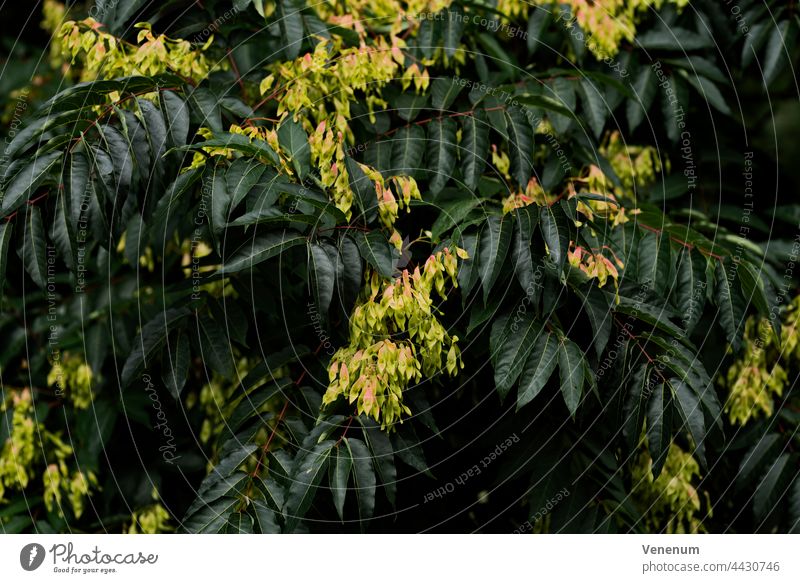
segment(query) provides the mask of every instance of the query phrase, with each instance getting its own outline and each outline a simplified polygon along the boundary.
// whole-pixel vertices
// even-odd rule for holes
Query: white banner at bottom
[[[327,583],[378,580],[382,583],[408,583],[410,576],[421,581],[441,580],[463,582],[570,580],[582,577],[596,581],[753,581],[766,582],[800,581],[799,538],[789,535],[682,535],[662,536],[640,535],[372,535],[292,535],[288,536],[228,535],[0,535],[0,581],[82,581],[137,582],[180,576],[185,583],[221,581],[230,582],[239,577],[266,581],[307,582],[317,578]]]

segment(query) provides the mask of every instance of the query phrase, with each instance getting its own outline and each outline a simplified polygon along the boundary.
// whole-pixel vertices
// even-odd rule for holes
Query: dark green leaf
[[[563,270],[569,248],[570,237],[569,232],[568,218],[558,205],[540,207],[540,223],[542,235],[547,246],[550,258],[558,268],[560,274]]]
[[[358,231],[353,236],[362,257],[376,270],[378,274],[385,278],[391,278],[394,274],[396,262],[396,251],[391,245],[382,232],[378,231],[372,231],[367,233]]]
[[[374,513],[376,486],[376,478],[371,456],[368,448],[362,441],[352,438],[345,438],[344,441],[349,449],[353,462],[353,471],[354,483],[358,500],[359,515],[362,531]]]
[[[487,298],[499,276],[508,253],[513,229],[513,219],[509,216],[503,217],[495,215],[487,218],[482,232],[480,244],[480,272],[485,299]]]
[[[453,77],[449,76],[435,79],[431,84],[431,103],[432,107],[441,111],[446,111],[450,106],[462,90],[464,86]]]
[[[558,349],[558,356],[561,387],[561,391],[570,414],[574,416],[580,402],[584,380],[584,356],[582,351],[575,343],[568,339],[564,338],[559,342]]]
[[[511,171],[519,186],[524,189],[533,173],[533,130],[525,115],[517,108],[510,108],[505,111],[508,136],[509,153],[511,162]]]
[[[225,262],[220,270],[221,273],[226,275],[250,268],[266,260],[279,255],[288,248],[305,243],[306,237],[292,231],[284,231],[282,232],[272,232],[254,237],[251,241],[246,242],[241,248],[234,253],[232,258]]]
[[[293,60],[298,57],[300,52],[304,35],[304,26],[301,12],[294,4],[291,0],[279,0],[275,5],[277,21],[279,26],[283,48],[283,52],[286,59]]]
[[[283,512],[286,518],[285,528],[287,532],[293,532],[299,521],[303,518],[310,507],[315,495],[318,486],[326,469],[332,449],[335,443],[328,440],[316,445],[312,450],[301,457],[294,473],[288,489],[288,493]]]
[[[198,316],[198,334],[202,360],[209,365],[212,370],[229,380],[233,378],[235,370],[230,339],[225,328],[205,313]]]
[[[759,483],[756,489],[753,502],[753,509],[755,517],[759,520],[764,520],[775,508],[776,500],[779,494],[776,494],[777,487],[791,458],[788,453],[782,453],[771,465]],[[789,468],[793,474],[796,474],[796,468]]]
[[[487,122],[485,113],[481,110],[477,110],[471,115],[462,116],[462,122],[463,126],[460,147],[461,170],[464,178],[465,185],[471,190],[475,190],[486,165],[489,152],[489,126]]]
[[[658,81],[655,73],[652,67],[646,65],[641,67],[632,86],[634,92],[635,98],[627,101],[626,112],[629,129],[632,133],[639,126],[650,109],[654,99],[658,91]]]
[[[544,387],[558,364],[558,357],[559,343],[557,337],[549,332],[538,334],[535,347],[529,354],[522,373],[518,394],[517,409],[521,408],[535,398]]]
[[[454,8],[443,10],[443,16],[442,33],[444,50],[446,55],[451,58],[454,56],[459,46],[464,25],[463,13],[458,9]]]
[[[190,122],[189,109],[187,104],[176,94],[170,91],[162,91],[161,94],[162,107],[164,115],[171,141],[172,147],[181,147],[187,143]]]
[[[582,100],[584,113],[586,114],[588,123],[595,137],[599,139],[604,129],[606,118],[609,112],[609,107],[602,93],[592,81],[583,78],[578,86]]]
[[[8,256],[10,243],[13,232],[13,224],[10,222],[2,222],[0,225],[0,293],[2,293],[5,282]]]
[[[334,448],[330,464],[330,485],[333,497],[335,507],[340,519],[344,520],[344,506],[347,492],[348,482],[353,463],[352,456],[349,448],[338,446]]]
[[[322,317],[327,314],[333,295],[336,274],[335,261],[338,256],[337,249],[326,243],[308,243],[308,258],[309,280],[317,308]]]
[[[180,395],[187,378],[188,374],[191,356],[188,337],[184,332],[180,332],[172,337],[174,341],[167,343],[168,349],[163,358],[164,368],[162,376],[165,385],[176,400],[180,400]]]
[[[716,283],[715,298],[719,310],[720,322],[725,332],[728,341],[735,351],[739,349],[744,328],[745,312],[744,301],[737,286],[732,284],[738,277],[735,264],[726,268],[722,261],[717,261],[715,267],[715,279]]]
[[[48,267],[47,244],[44,226],[39,208],[32,205],[25,216],[25,229],[21,254],[24,267],[36,285],[44,290],[48,284]]]
[[[302,180],[304,180],[310,170],[311,163],[310,148],[307,135],[300,124],[292,119],[292,117],[288,117],[281,125],[278,129],[278,137],[280,146],[286,153],[289,157],[297,175]]]
[[[457,157],[456,123],[452,119],[445,118],[428,123],[428,167],[432,176],[429,183],[430,194],[438,194],[451,177],[456,163]]]
[[[35,157],[33,161],[21,169],[10,181],[2,197],[2,214],[9,214],[30,198],[31,194],[46,180],[63,154],[59,152],[52,152],[41,156]]]
[[[395,135],[392,141],[392,173],[398,175],[403,175],[414,176],[422,167],[422,160],[425,150],[426,143],[424,130],[420,126],[414,125],[402,127]]]
[[[648,447],[652,460],[652,471],[654,479],[658,478],[665,463],[671,442],[671,395],[668,387],[664,382],[654,388],[649,400],[647,411],[647,429]]]
[[[672,391],[672,400],[676,406],[683,422],[683,428],[689,431],[695,446],[695,451],[692,453],[696,456],[702,467],[706,468],[705,449],[705,442],[706,430],[703,412],[698,398],[688,385],[679,379],[674,378],[669,381]]]
[[[345,163],[348,174],[350,187],[355,195],[355,199],[358,206],[365,219],[368,223],[374,220],[377,215],[377,208],[378,202],[374,183],[366,175],[358,162],[349,156],[345,158]]]

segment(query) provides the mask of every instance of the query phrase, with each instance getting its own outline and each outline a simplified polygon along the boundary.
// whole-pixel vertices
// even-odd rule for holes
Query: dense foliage
[[[601,2],[534,0],[351,0],[305,4],[302,0],[188,0],[69,3],[45,0],[40,19],[50,45],[7,38],[0,220],[0,385],[0,524],[5,532],[340,532],[344,531],[627,532],[785,532],[800,529],[798,357],[798,205],[791,203],[797,180],[783,136],[797,126],[797,6],[778,1],[640,0]]]

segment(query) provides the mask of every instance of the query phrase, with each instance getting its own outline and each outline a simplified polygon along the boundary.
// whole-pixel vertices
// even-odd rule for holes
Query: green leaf
[[[78,254],[76,235],[71,218],[71,210],[67,198],[67,190],[63,189],[59,191],[56,203],[55,214],[51,228],[50,237],[58,250],[60,255],[69,269],[75,274],[78,263]],[[0,273],[0,281],[2,278],[2,273]],[[0,282],[0,289],[2,285]]]
[[[431,84],[431,104],[433,108],[442,111],[446,111],[465,86],[458,82],[454,77],[448,76],[449,77],[436,78]]]
[[[632,133],[639,126],[650,109],[654,99],[658,92],[658,81],[655,73],[652,67],[646,65],[641,67],[632,86],[635,98],[627,100],[626,113],[629,129]]]
[[[253,534],[254,518],[248,514],[236,511],[230,514],[221,532],[228,534]]]
[[[504,400],[511,388],[516,382],[523,370],[529,355],[542,334],[542,324],[530,314],[526,312],[522,314],[513,313],[506,324],[502,340],[493,351],[491,357],[494,364],[494,377],[496,389],[501,399]]]
[[[575,117],[577,98],[575,88],[576,84],[573,80],[560,76],[554,79],[552,85],[552,89],[555,101],[560,105],[562,110],[566,109],[567,115],[563,114],[551,109],[552,114],[548,116],[554,129],[560,134],[567,132],[575,119],[579,119]]]
[[[202,169],[198,168],[179,174],[170,186],[166,189],[166,193],[158,202],[152,218],[150,221],[151,225],[159,225],[163,226],[171,216],[175,216],[178,211],[181,199],[191,188],[197,180],[201,178],[202,174]],[[73,197],[72,204],[74,210],[75,206],[74,192],[70,195]]]
[[[359,517],[362,530],[366,527],[366,523],[372,518],[374,512],[376,488],[376,478],[370,453],[367,447],[362,441],[352,438],[345,438],[344,440],[350,452],[353,462],[353,471],[354,483],[358,500]]]
[[[750,480],[754,477],[759,469],[763,467],[766,454],[772,451],[780,441],[780,435],[776,433],[769,433],[759,438],[743,457],[736,476],[737,489],[741,489],[747,485]]]
[[[567,107],[559,100],[547,95],[526,94],[516,95],[516,100],[523,104],[536,108],[540,108],[567,119],[570,123],[574,120],[578,119],[574,112],[574,101],[572,101],[573,110]]]
[[[297,58],[300,52],[304,35],[304,29],[301,11],[297,8],[291,0],[278,0],[275,4],[277,21],[279,26],[284,55],[287,60],[293,60]]]
[[[185,308],[170,308],[158,314],[143,326],[124,365],[121,377],[122,388],[127,387],[142,370],[150,365],[151,360],[163,345],[170,332],[191,313]]]
[[[688,51],[705,48],[714,47],[714,39],[710,34],[700,35],[689,30],[672,25],[667,25],[665,21],[661,21],[656,27],[636,37],[636,43],[642,48],[649,50],[673,50],[684,54]]]
[[[251,507],[253,511],[256,532],[263,534],[276,534],[281,532],[275,511],[269,507],[265,501],[254,498],[251,502]]]
[[[244,395],[234,410],[227,419],[227,428],[232,432],[236,432],[252,418],[257,417],[261,423],[272,417],[272,413],[262,413],[261,408],[279,394],[283,394],[291,388],[292,382],[287,379],[281,379],[279,380],[270,380],[265,385],[255,389]]]
[[[425,93],[405,92],[397,95],[391,102],[391,104],[400,118],[407,122],[413,121],[419,115],[420,111],[428,107],[429,94]]]
[[[517,402],[517,410],[533,400],[542,390],[551,376],[558,362],[558,355],[560,343],[555,335],[549,332],[544,332],[537,337],[535,346],[528,357],[522,373]]]
[[[274,475],[281,472],[278,461],[282,457],[268,454],[267,458],[269,461],[269,469],[270,475],[264,478],[255,478],[255,482],[267,505],[271,509],[275,512],[280,514],[284,505],[284,487],[275,479]],[[285,454],[285,452],[280,451],[275,453]]]
[[[225,173],[225,178],[228,192],[231,198],[230,205],[231,210],[235,209],[247,196],[253,188],[257,186],[266,168],[265,165],[256,160],[244,158],[235,159]]]
[[[371,231],[367,233],[358,230],[353,236],[361,255],[377,272],[381,276],[385,278],[391,278],[394,274],[396,262],[396,251],[391,245],[385,235],[380,231]]]
[[[672,310],[665,306],[654,306],[642,301],[636,300],[620,295],[616,304],[615,311],[635,318],[647,324],[655,327],[682,341],[687,341],[686,336],[683,330],[672,322],[669,318],[678,317]]]
[[[289,157],[295,170],[300,180],[304,180],[310,170],[311,164],[311,159],[310,148],[307,135],[300,123],[294,121],[290,115],[281,125],[277,131],[280,146]]]
[[[598,357],[601,357],[609,339],[611,334],[613,319],[613,313],[607,297],[597,287],[593,286],[586,295],[579,290],[574,290],[581,298],[583,302],[582,306],[583,310],[587,315],[593,332],[592,344]]]
[[[323,243],[312,243],[308,242],[308,258],[309,280],[312,290],[314,299],[320,314],[323,318],[327,313],[332,300],[336,276],[336,270],[334,262],[338,256],[337,250],[329,244]]]
[[[354,192],[356,202],[367,223],[371,222],[376,218],[377,214],[378,202],[374,183],[367,176],[358,162],[351,157],[347,156],[345,160],[346,169],[348,173],[350,189]]]
[[[550,16],[550,12],[542,6],[530,6],[530,13],[526,38],[528,51],[532,56],[540,44],[543,44],[542,37]]]
[[[780,495],[776,493],[777,487],[791,458],[790,454],[786,453],[782,453],[770,466],[768,470],[759,483],[754,494],[753,505],[753,511],[757,520],[765,520],[770,513],[775,509],[776,498]],[[796,467],[790,469],[793,475],[797,472]]]
[[[665,296],[667,290],[674,280],[672,276],[673,265],[669,235],[663,231],[659,233],[645,233],[639,245],[638,268],[638,276],[640,281],[647,282],[658,295]]]
[[[199,314],[198,319],[198,333],[201,359],[213,370],[229,381],[234,378],[235,369],[230,339],[225,328],[206,314]]]
[[[225,148],[234,150],[248,156],[255,157],[264,158],[274,165],[278,166],[280,162],[278,155],[264,140],[252,140],[246,136],[238,134],[232,134],[224,132],[215,132],[215,137],[208,140],[190,145],[179,149],[201,150],[208,147],[215,148]]]
[[[539,267],[534,269],[533,259],[531,251],[531,239],[533,230],[538,222],[538,213],[532,213],[528,207],[516,211],[517,223],[514,230],[512,246],[512,261],[517,278],[530,304],[534,306],[538,305],[538,301],[541,290],[541,283],[538,279]]]
[[[168,130],[162,112],[150,101],[143,99],[137,99],[136,104],[139,110],[146,129],[147,138],[153,158],[153,163],[157,165],[161,164],[161,160],[167,148]],[[151,170],[149,169],[142,169],[145,174]]]
[[[2,197],[2,213],[6,215],[12,212],[29,199],[31,195],[49,176],[63,154],[59,152],[53,152],[40,156],[35,157],[33,161],[21,169],[10,181]]]
[[[344,507],[348,486],[348,482],[353,463],[352,456],[349,448],[338,446],[333,449],[332,458],[330,464],[330,486],[334,502],[334,505],[341,520],[344,520]]]
[[[665,383],[661,383],[654,390],[649,400],[647,411],[647,430],[648,446],[652,460],[652,471],[654,479],[658,478],[666,461],[671,442],[671,396],[669,388]]]
[[[394,461],[394,452],[388,435],[380,429],[379,425],[363,415],[358,418],[362,425],[365,441],[369,447],[376,472],[391,504],[395,506],[397,485],[397,473]]]
[[[746,305],[752,302],[762,317],[769,319],[776,339],[779,340],[781,336],[781,326],[779,318],[773,316],[772,310],[773,304],[771,300],[775,293],[767,293],[767,280],[757,273],[755,267],[745,260],[738,264],[738,275],[742,293]]]
[[[570,414],[574,417],[576,411],[580,402],[584,380],[584,356],[582,351],[575,343],[565,337],[559,342],[558,349],[558,356],[561,387],[561,391]]]
[[[221,461],[218,467],[227,466],[221,469],[225,472],[225,476],[214,470],[204,479],[198,491],[197,496],[186,511],[186,518],[190,517],[197,511],[223,497],[235,498],[249,481],[249,476],[244,472],[235,470],[247,458],[241,454],[247,451],[252,452],[255,448],[254,446],[247,450],[238,450],[233,452],[236,461],[235,465],[229,463],[227,457]]]
[[[509,250],[513,228],[513,221],[511,217],[494,215],[487,218],[481,236],[479,256],[480,273],[485,299],[487,298],[500,274]]]
[[[165,369],[162,374],[162,379],[165,385],[175,399],[179,401],[181,392],[185,384],[188,374],[191,357],[188,335],[182,331],[173,336],[173,341],[168,343],[168,349],[162,360]]]
[[[143,239],[144,226],[141,215],[136,212],[131,217],[126,226],[125,245],[124,254],[131,266],[138,269],[139,257],[144,254],[143,252],[146,245]]]
[[[187,142],[190,123],[189,107],[178,95],[170,91],[160,91],[163,113],[169,134],[172,147],[183,147]]]
[[[107,154],[111,159],[114,171],[114,178],[113,187],[110,187],[108,194],[113,197],[119,196],[123,192],[130,188],[133,177],[134,162],[130,144],[123,134],[115,127],[109,124],[99,125],[98,123],[97,127],[101,134],[107,150]]]
[[[454,227],[458,225],[468,217],[473,210],[481,204],[483,200],[474,196],[459,196],[451,200],[446,200],[439,203],[437,205],[441,212],[431,227],[431,236],[434,241],[439,241],[442,235]]]
[[[781,63],[785,62],[793,47],[796,33],[796,26],[790,30],[791,21],[787,19],[781,22],[773,28],[772,33],[768,41],[765,54],[763,68],[763,82],[765,86],[770,86],[774,81],[780,69]]]
[[[478,259],[477,255],[479,240],[479,234],[472,232],[463,235],[461,239],[460,247],[468,253],[469,258],[461,262],[457,277],[459,285],[462,290],[462,296],[465,301],[470,292],[477,281],[479,272],[478,267]]]
[[[316,445],[312,450],[301,457],[289,485],[288,494],[283,511],[286,520],[285,525],[286,532],[293,532],[299,522],[305,515],[312,503],[318,486],[326,469],[335,442],[327,440]]]
[[[788,533],[793,534],[798,534],[800,531],[800,476],[795,478],[794,483],[791,489],[790,500],[791,498],[790,514],[791,526],[788,530]]]
[[[698,398],[686,383],[676,378],[674,378],[669,381],[672,391],[672,400],[675,404],[680,414],[683,424],[683,428],[689,431],[695,446],[695,450],[694,454],[703,468],[707,467],[705,455],[705,442],[706,430],[703,412]]]
[[[396,175],[403,175],[414,176],[422,167],[422,160],[425,150],[426,143],[424,130],[419,125],[403,126],[396,134],[392,142],[392,173]]]
[[[595,84],[584,77],[580,82],[578,86],[583,106],[583,110],[595,138],[599,139],[605,126],[606,118],[609,112],[609,107],[603,95]]]
[[[459,46],[464,26],[463,14],[461,10],[455,9],[447,9],[443,11],[444,16],[442,26],[443,47],[446,55],[451,58],[454,56]]]
[[[0,223],[0,292],[1,294],[4,287],[6,275],[8,255],[11,240],[13,232],[13,224],[10,222]]]
[[[456,136],[457,127],[455,121],[447,117],[428,123],[428,152],[427,157],[431,178],[429,184],[429,191],[433,194],[438,194],[450,179],[456,163],[458,146]]]
[[[697,251],[684,249],[681,253],[677,271],[677,284],[675,292],[676,304],[682,316],[683,326],[690,333],[700,319],[705,305],[707,284],[706,279],[706,268],[709,261]]]
[[[698,75],[693,74],[680,70],[679,71],[686,79],[708,103],[720,112],[726,115],[732,115],[730,108],[716,85],[710,80]]]
[[[568,218],[559,205],[553,205],[540,207],[540,224],[542,235],[546,244],[550,258],[557,267],[560,274],[563,270],[567,256],[570,238],[569,231]]]
[[[43,222],[39,208],[32,205],[25,216],[25,229],[21,254],[21,259],[26,270],[38,287],[45,289],[48,283],[47,260],[47,244]]]
[[[460,151],[461,169],[466,187],[474,191],[477,187],[480,178],[483,173],[489,154],[489,126],[486,120],[486,114],[481,110],[477,110],[471,115],[462,115],[462,133],[460,145]]]
[[[745,308],[744,301],[739,292],[738,286],[733,286],[728,278],[730,270],[726,270],[722,261],[717,261],[715,267],[715,279],[716,283],[715,300],[719,309],[720,322],[725,332],[727,340],[736,352],[740,348],[744,328],[745,318]],[[734,265],[731,279],[737,279],[736,266]]]
[[[512,174],[520,187],[525,188],[533,172],[533,130],[528,120],[519,108],[513,107],[505,111],[511,169]]]
[[[186,532],[194,534],[209,533],[218,533],[226,525],[229,515],[240,502],[237,498],[220,498],[209,504],[203,506],[182,523],[182,527]]]
[[[354,304],[361,289],[363,276],[362,263],[358,247],[350,236],[343,236],[340,241],[336,263],[336,285],[339,297],[343,303],[342,307],[348,315]]]
[[[233,254],[232,258],[225,262],[220,270],[221,274],[228,275],[243,270],[252,268],[257,264],[279,255],[287,249],[297,245],[306,244],[306,237],[290,230],[282,232],[272,232],[254,237]]]
[[[625,402],[624,415],[624,432],[629,450],[633,451],[638,443],[646,413],[646,404],[651,391],[650,376],[650,366],[646,363],[641,363],[630,376],[628,384],[628,395]]]

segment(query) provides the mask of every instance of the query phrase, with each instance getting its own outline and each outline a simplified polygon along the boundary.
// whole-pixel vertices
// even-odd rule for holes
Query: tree
[[[64,8],[50,0],[44,9],[56,46],[51,95],[41,99],[7,141],[3,157],[0,250],[5,346],[0,357],[5,419],[0,423],[2,524],[6,531],[100,530],[224,532],[443,530],[626,532],[796,530],[800,508],[793,371],[776,377],[765,355],[759,380],[736,381],[764,342],[779,354],[794,340],[794,273],[784,280],[785,247],[759,243],[792,234],[783,226],[755,235],[775,210],[754,206],[754,188],[719,201],[718,143],[733,151],[758,114],[737,108],[736,83],[752,75],[754,56],[765,50],[763,78],[791,97],[780,63],[794,55],[795,8],[780,8],[778,27],[768,23],[764,2],[743,3],[754,34],[737,36],[738,21],[711,1],[630,2],[612,11],[578,2],[429,2],[418,12],[400,1],[309,6],[293,0],[208,1],[188,11],[181,1],[158,8],[143,1]],[[747,175],[770,165],[765,151],[748,147],[732,165]],[[745,384],[763,405],[764,419],[753,414]],[[764,87],[742,87],[747,100],[761,101]],[[733,48],[742,62],[725,62]]]

